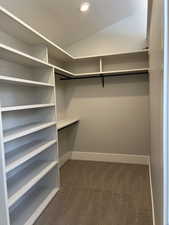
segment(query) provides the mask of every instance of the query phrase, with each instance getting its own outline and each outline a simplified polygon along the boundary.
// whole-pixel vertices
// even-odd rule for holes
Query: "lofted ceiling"
[[[133,15],[135,13],[137,13],[138,8],[142,7],[141,0],[89,0],[91,4],[90,12],[86,13],[81,13],[79,9],[82,0],[11,0],[0,0],[0,5],[12,12],[17,16],[36,29],[50,39],[59,45],[63,47],[67,47],[100,31],[107,27]]]

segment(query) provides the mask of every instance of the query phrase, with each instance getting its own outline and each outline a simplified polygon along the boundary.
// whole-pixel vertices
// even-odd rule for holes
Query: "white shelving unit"
[[[2,214],[0,218],[0,224],[7,225],[32,225],[47,205],[55,195],[59,189],[60,184],[59,179],[58,152],[58,136],[56,131],[57,127],[57,117],[54,67],[48,63],[47,59],[48,49],[40,44],[33,50],[30,45],[27,45],[27,51],[23,51],[14,46],[10,46],[2,41],[0,44],[0,183],[1,191],[0,195],[1,203],[0,210]],[[14,22],[11,18],[9,22],[9,17],[1,11],[0,17],[8,21],[10,24]],[[0,25],[0,31],[4,32],[1,26],[1,20]]]
[[[37,161],[35,165],[35,163],[31,164],[20,172],[21,173],[18,173],[10,179],[9,177],[8,181],[8,206],[10,207],[27,192],[41,179],[58,163],[54,162],[49,162]]]
[[[58,130],[75,123],[80,119],[70,119],[57,122],[56,94],[55,85],[55,73],[64,76],[72,78],[108,74],[143,73],[148,72],[148,50],[140,50],[132,52],[126,52],[99,56],[74,57],[51,41],[6,10],[0,6],[0,32],[1,36],[0,45],[0,185],[1,189],[0,196],[1,201],[0,210],[1,214],[0,219],[0,225],[32,225],[55,195],[59,189],[58,145]]]

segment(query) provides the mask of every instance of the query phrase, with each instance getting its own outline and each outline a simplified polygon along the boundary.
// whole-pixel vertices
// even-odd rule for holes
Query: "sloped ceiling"
[[[79,7],[83,0],[0,0],[0,5],[12,12],[27,23],[50,39],[62,47],[69,46],[98,32],[109,26],[135,14],[138,8],[141,7],[141,0],[90,0],[91,4],[91,8],[89,12],[84,14],[80,12]]]

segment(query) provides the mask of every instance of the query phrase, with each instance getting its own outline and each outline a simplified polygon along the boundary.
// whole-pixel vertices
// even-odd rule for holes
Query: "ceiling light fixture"
[[[90,3],[88,2],[83,2],[80,7],[80,11],[83,12],[87,12],[88,11],[90,7]]]

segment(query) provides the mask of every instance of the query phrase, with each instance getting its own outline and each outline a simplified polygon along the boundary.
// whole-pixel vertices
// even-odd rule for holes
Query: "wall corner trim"
[[[120,154],[104,153],[86,152],[82,152],[74,151],[73,150],[71,159],[74,160],[84,160],[93,161],[108,162],[125,163],[132,164],[136,164],[149,165],[149,156],[145,155],[141,155],[125,154]]]

